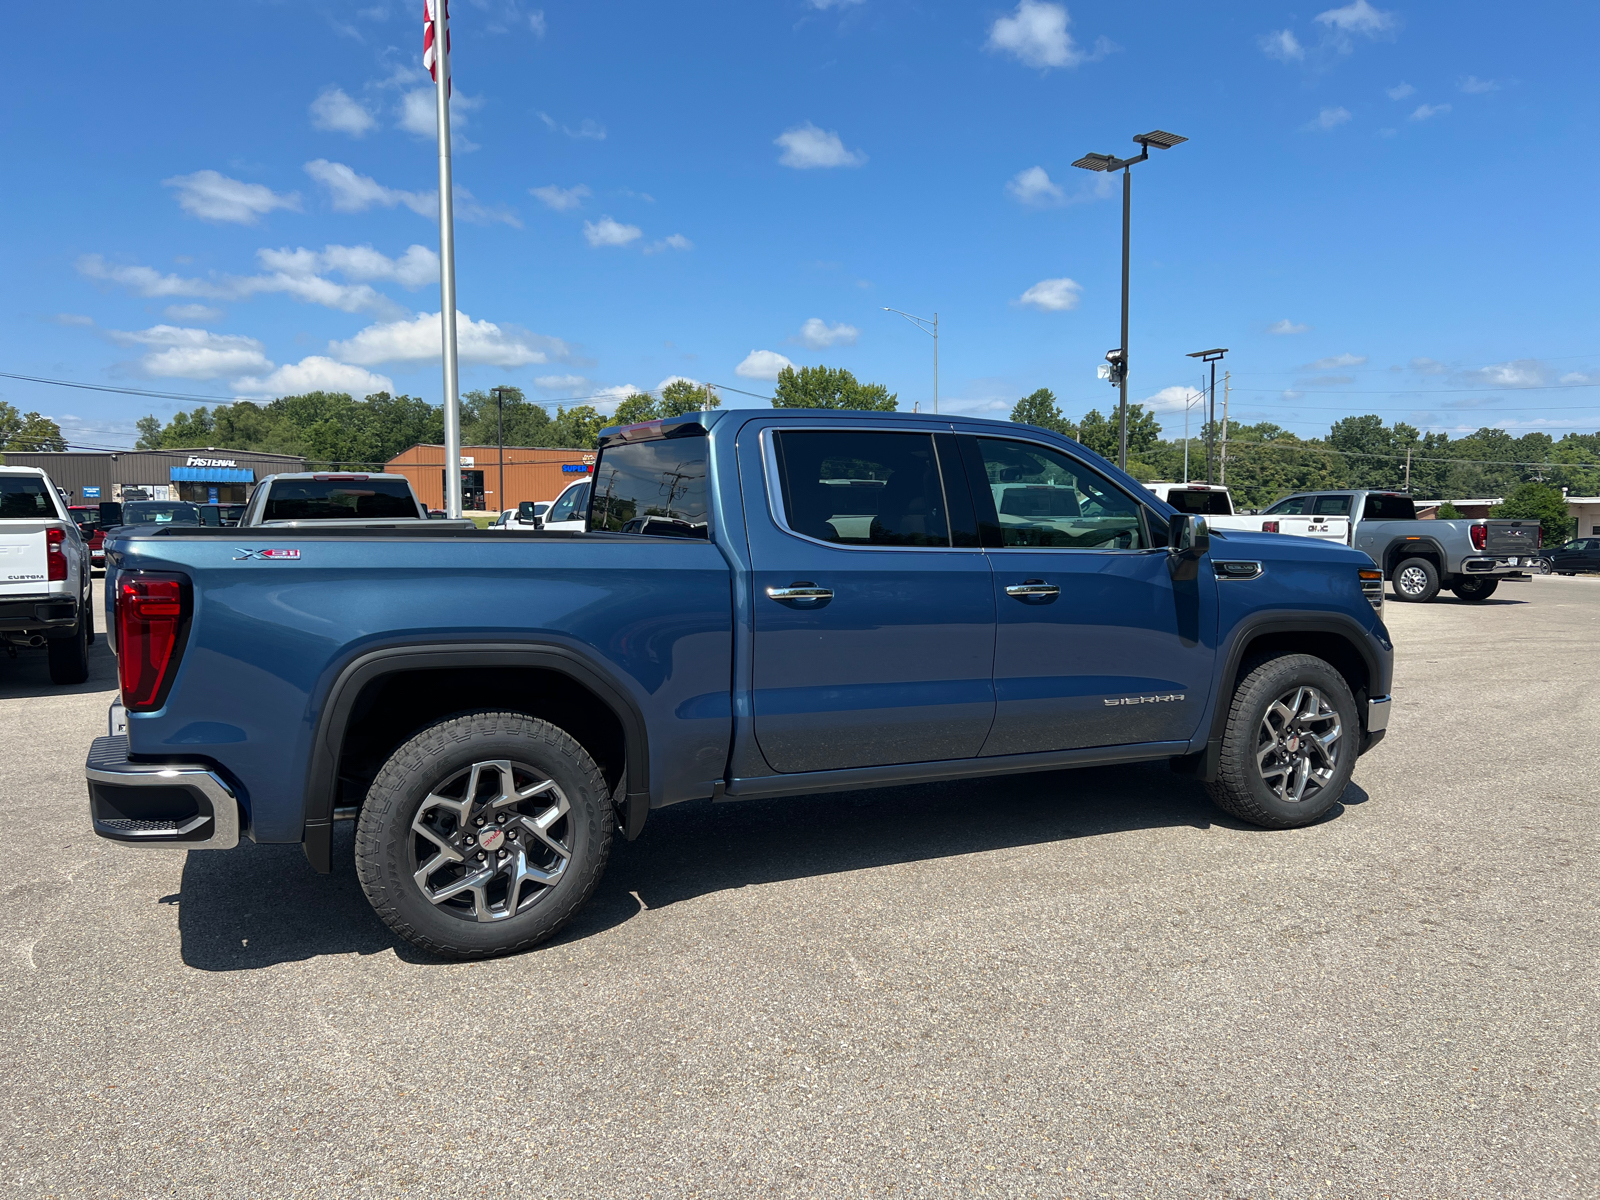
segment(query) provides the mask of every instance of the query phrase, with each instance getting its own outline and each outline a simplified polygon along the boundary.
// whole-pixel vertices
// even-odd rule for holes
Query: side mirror
[[[1202,515],[1180,513],[1169,519],[1169,569],[1174,580],[1191,580],[1197,578],[1200,559],[1210,552],[1210,538],[1208,524]]]

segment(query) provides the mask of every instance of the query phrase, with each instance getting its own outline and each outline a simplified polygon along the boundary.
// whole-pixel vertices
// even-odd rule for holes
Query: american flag
[[[433,6],[440,0],[424,0],[424,14],[425,24],[423,64],[428,70],[431,76],[437,83],[436,58],[434,47],[434,25]],[[444,17],[446,28],[445,48],[447,56],[451,49],[448,25],[449,19],[448,0],[444,0]]]

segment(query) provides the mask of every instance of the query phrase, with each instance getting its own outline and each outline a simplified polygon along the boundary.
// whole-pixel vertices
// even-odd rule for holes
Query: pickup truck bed
[[[329,870],[332,821],[357,818],[357,867],[373,905],[397,933],[439,953],[466,957],[517,950],[552,934],[594,887],[614,831],[637,837],[652,807],[1159,758],[1205,781],[1217,803],[1262,825],[1288,828],[1322,816],[1387,724],[1391,653],[1371,563],[1349,548],[1246,532],[1209,535],[1202,520],[1170,510],[1113,467],[1064,438],[1003,423],[909,415],[745,411],[710,412],[605,434],[584,533],[479,531],[436,527],[116,530],[106,548],[125,704],[87,767],[96,831],[129,844],[225,849],[239,838],[303,844],[313,867]]]

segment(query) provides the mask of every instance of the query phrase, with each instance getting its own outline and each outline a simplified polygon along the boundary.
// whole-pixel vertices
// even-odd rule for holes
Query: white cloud
[[[333,210],[343,212],[362,212],[374,206],[392,208],[402,204],[421,215],[433,218],[437,210],[437,194],[402,191],[385,187],[369,176],[360,175],[347,165],[318,158],[303,165],[305,172],[330,191]]]
[[[108,264],[100,254],[90,254],[79,257],[75,268],[87,278],[119,284],[146,298],[176,297],[183,296],[219,299],[237,299],[237,293],[231,289],[209,281],[161,273],[147,266]]]
[[[309,107],[314,127],[321,130],[345,133],[355,137],[361,137],[376,125],[376,120],[368,111],[340,88],[331,85],[318,95]]]
[[[1319,131],[1326,131],[1331,130],[1349,121],[1352,115],[1345,107],[1323,107],[1317,117],[1303,127],[1308,130]]]
[[[1500,90],[1501,85],[1493,80],[1482,80],[1469,74],[1459,85],[1462,92],[1468,94],[1485,94]]]
[[[390,258],[369,245],[351,246],[327,245],[320,253],[302,248],[258,251],[258,259],[271,271],[302,277],[320,276],[335,271],[356,282],[396,282],[411,290],[439,279],[439,262],[437,254],[427,247],[413,243],[400,257]]]
[[[783,148],[779,164],[799,169],[860,166],[868,160],[863,152],[846,150],[837,132],[825,131],[808,121],[787,130],[774,140],[774,144]]]
[[[539,376],[533,381],[537,387],[547,390],[574,391],[587,385],[588,381],[585,377],[573,374]]]
[[[597,388],[588,398],[597,408],[608,413],[614,411],[615,407],[630,396],[640,393],[642,389],[630,383]]]
[[[543,38],[547,32],[545,15],[543,10],[535,10],[528,14],[528,23],[531,31],[537,38]]]
[[[787,357],[770,350],[752,350],[735,368],[735,373],[742,378],[766,381],[776,381],[782,369],[794,365]]]
[[[1422,104],[1411,113],[1408,119],[1415,121],[1425,121],[1435,116],[1447,114],[1452,110],[1451,105],[1447,104],[1434,105]]]
[[[675,233],[657,241],[645,247],[643,252],[648,255],[662,252],[669,249],[683,251],[693,249],[693,242],[685,236]]]
[[[536,113],[540,120],[552,131],[558,131],[575,140],[604,140],[607,135],[606,127],[592,118],[585,118],[575,127],[557,121],[547,113],[541,111]]]
[[[413,319],[380,323],[365,328],[348,340],[330,343],[329,350],[336,358],[363,365],[434,360],[442,355],[442,340],[440,314],[417,313]],[[487,321],[476,321],[457,310],[457,339],[459,360],[465,365],[486,365],[510,368],[567,358],[569,348],[559,340]]]
[[[1148,411],[1182,413],[1190,403],[1202,397],[1204,393],[1190,386],[1173,385],[1163,388],[1143,401]]]
[[[234,379],[231,387],[244,396],[272,396],[295,395],[315,391],[344,392],[358,397],[380,392],[394,392],[394,384],[390,378],[322,356],[308,356],[296,364],[285,364],[264,377],[247,376]]]
[[[239,335],[219,335],[203,329],[189,328],[162,324],[140,331],[107,331],[112,340],[122,345],[141,345],[152,348],[139,361],[139,368],[145,375],[156,378],[178,378],[206,380],[243,371],[270,370],[273,364],[265,357],[263,344],[256,339]]]
[[[1292,31],[1285,29],[1262,35],[1258,40],[1258,44],[1263,52],[1270,57],[1286,63],[1303,60],[1305,56],[1304,48],[1295,36]]]
[[[164,308],[164,315],[173,320],[203,323],[214,323],[221,320],[225,315],[224,311],[216,307],[195,303],[190,304],[172,305]]]
[[[1425,375],[1440,375],[1448,373],[1449,368],[1445,364],[1427,357],[1414,357],[1409,364],[1413,370]]]
[[[1416,88],[1408,83],[1402,82],[1396,86],[1386,89],[1386,94],[1393,100],[1402,100],[1416,93]]]
[[[991,27],[986,49],[1015,55],[1024,65],[1037,68],[1072,67],[1102,58],[1116,48],[1104,37],[1097,39],[1093,54],[1086,54],[1076,44],[1068,31],[1070,16],[1063,5],[1035,0],[1021,0],[1013,15],[998,18]]]
[[[1551,375],[1549,368],[1538,359],[1522,359],[1457,373],[1455,379],[1468,386],[1494,388],[1512,388],[1537,386],[1548,383]]]
[[[402,93],[397,124],[400,129],[419,137],[434,139],[437,134],[437,94],[432,84]],[[465,136],[464,130],[468,123],[467,113],[482,107],[483,99],[456,90],[451,97],[450,108],[451,141],[453,150],[467,152],[478,149],[478,145]]]
[[[624,246],[642,236],[642,230],[636,226],[619,223],[608,215],[603,215],[598,222],[584,222],[583,233],[586,240],[591,247]]]
[[[563,188],[553,184],[529,189],[530,193],[551,209],[557,211],[565,211],[580,207],[584,199],[592,195],[590,189],[585,185],[580,184],[570,188]]]
[[[1310,327],[1305,324],[1297,324],[1286,318],[1274,323],[1267,328],[1267,333],[1275,335],[1291,335],[1306,332]]]
[[[1039,166],[1033,166],[1018,173],[1006,185],[1007,192],[1021,203],[1039,207],[1057,206],[1065,203],[1065,194],[1062,188],[1051,180],[1045,169]]]
[[[163,181],[164,186],[177,188],[180,207],[191,214],[208,221],[248,224],[255,224],[261,216],[278,208],[298,210],[300,203],[298,192],[280,196],[264,185],[247,183],[224,176],[213,170],[203,170],[184,176],[174,176]]]
[[[94,327],[96,323],[93,318],[86,315],[66,313],[56,314],[54,319],[55,323],[70,327]]]
[[[856,327],[840,322],[831,326],[821,319],[813,317],[804,321],[796,340],[811,349],[816,350],[826,349],[835,345],[855,345],[859,336],[859,331]]]
[[[1392,32],[1396,25],[1394,14],[1375,9],[1367,0],[1354,0],[1350,4],[1318,14],[1314,19],[1330,29],[1343,34],[1360,34],[1374,38],[1382,34]]]
[[[1016,303],[1033,307],[1043,311],[1066,311],[1077,307],[1083,287],[1072,279],[1063,277],[1043,280],[1026,290]]]
[[[1358,356],[1348,353],[1325,357],[1304,365],[1301,370],[1323,371],[1341,368],[1346,368],[1364,365],[1368,360],[1367,356]]]

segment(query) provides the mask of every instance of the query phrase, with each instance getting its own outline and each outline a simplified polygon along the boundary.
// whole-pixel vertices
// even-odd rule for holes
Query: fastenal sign
[[[189,456],[186,461],[185,466],[192,467],[232,468],[238,467],[235,459],[214,458],[201,456]]]

